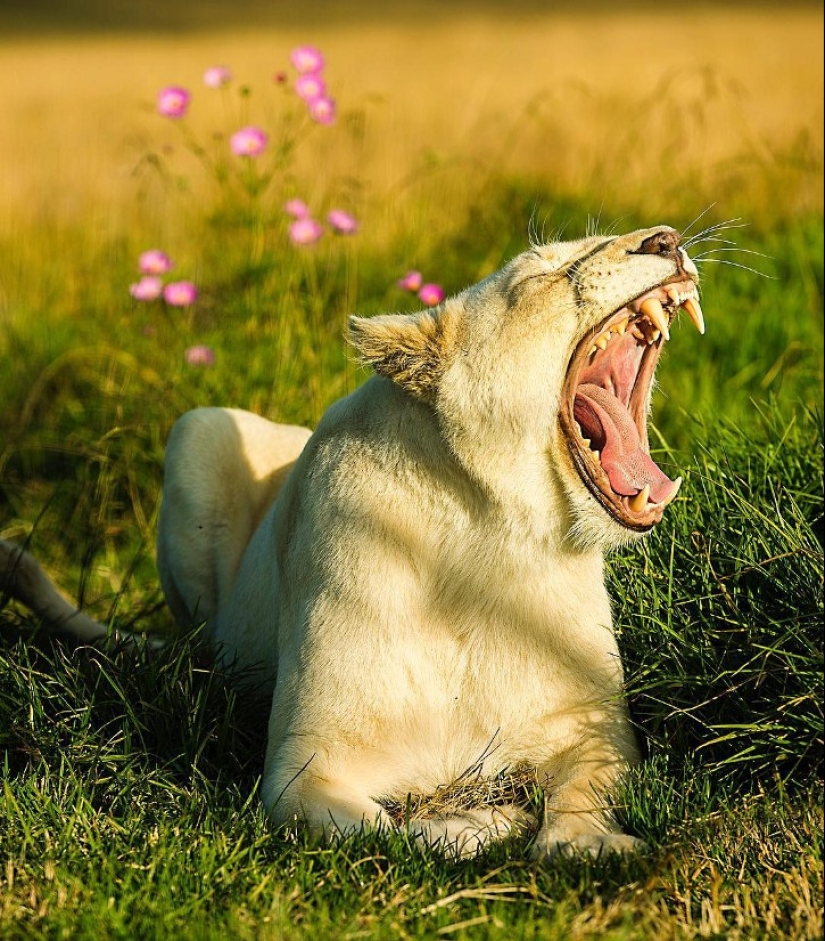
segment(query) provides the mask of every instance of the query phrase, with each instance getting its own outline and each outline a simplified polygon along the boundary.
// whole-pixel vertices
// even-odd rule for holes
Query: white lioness
[[[477,764],[484,776],[528,764],[546,781],[545,811],[533,849],[540,858],[567,848],[592,852],[631,849],[634,839],[619,832],[603,797],[638,752],[623,697],[623,677],[603,575],[603,552],[656,525],[679,488],[649,456],[646,422],[655,366],[680,306],[703,331],[694,267],[672,228],[656,227],[613,238],[601,236],[534,247],[479,284],[422,313],[350,319],[351,343],[377,375],[328,410],[314,433],[232,409],[200,408],[181,417],[169,439],[158,543],[159,573],[170,607],[182,626],[203,622],[218,654],[273,693],[262,793],[265,806],[278,822],[300,818],[319,831],[345,833],[364,826],[394,826],[379,799],[432,792]],[[512,808],[481,808],[408,820],[405,824],[418,839],[464,856],[507,834],[519,813]],[[58,595],[30,558],[6,542],[0,555],[0,582],[51,620],[90,638],[101,629]]]

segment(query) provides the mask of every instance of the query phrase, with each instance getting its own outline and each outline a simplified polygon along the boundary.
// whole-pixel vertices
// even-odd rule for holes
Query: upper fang
[[[702,310],[697,297],[688,297],[683,301],[683,306],[700,334],[705,334],[705,327]]]

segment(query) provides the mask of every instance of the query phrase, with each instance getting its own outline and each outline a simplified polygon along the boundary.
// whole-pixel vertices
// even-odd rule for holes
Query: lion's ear
[[[390,378],[412,395],[426,401],[434,397],[438,382],[446,366],[457,339],[457,314],[443,306],[436,310],[428,310],[415,314],[381,315],[369,318],[353,316],[349,317],[349,339],[363,363],[369,365],[379,374]]]

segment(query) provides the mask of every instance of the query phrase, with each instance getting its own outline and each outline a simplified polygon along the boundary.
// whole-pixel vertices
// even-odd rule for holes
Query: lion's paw
[[[409,830],[420,841],[442,850],[446,855],[461,859],[472,857],[483,851],[491,841],[503,840],[513,832],[521,831],[534,824],[533,818],[520,809],[511,805],[475,809],[455,814],[414,820],[409,823]]]
[[[568,835],[548,831],[539,834],[531,850],[531,858],[538,862],[545,862],[560,857],[589,856],[593,858],[602,858],[609,855],[627,855],[644,851],[647,847],[644,841],[626,834],[593,832]]]

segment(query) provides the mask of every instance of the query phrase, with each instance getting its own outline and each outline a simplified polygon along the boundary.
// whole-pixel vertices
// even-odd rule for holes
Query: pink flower
[[[414,270],[410,270],[401,279],[397,281],[397,286],[407,291],[416,292],[422,287],[423,279],[421,272]]]
[[[353,234],[358,231],[359,225],[356,219],[348,213],[339,209],[334,209],[328,213],[327,220],[334,231],[340,234]]]
[[[292,52],[290,58],[293,65],[299,73],[303,73],[318,72],[324,68],[324,59],[322,54],[316,47],[308,45],[296,47]]]
[[[315,242],[323,235],[323,228],[319,223],[308,216],[296,220],[290,224],[288,231],[290,240],[297,245],[307,245]]]
[[[336,108],[335,101],[327,97],[323,96],[307,102],[310,116],[318,123],[328,125],[334,123],[336,115]]]
[[[301,199],[294,198],[287,201],[284,206],[286,213],[297,219],[307,218],[311,212],[308,207]]]
[[[310,102],[326,95],[326,88],[325,83],[321,75],[317,73],[305,73],[299,75],[295,81],[295,90],[299,97],[305,101]]]
[[[170,86],[161,90],[158,95],[157,103],[157,107],[160,114],[167,117],[177,119],[184,116],[188,108],[191,96],[187,90],[178,86]]]
[[[151,301],[160,297],[163,287],[161,279],[155,276],[145,276],[137,282],[130,285],[129,292],[134,299],[141,301]]]
[[[264,131],[254,126],[248,126],[234,133],[230,139],[230,147],[237,156],[256,157],[261,154],[268,144],[268,138]]]
[[[211,347],[204,345],[196,345],[186,349],[184,354],[186,362],[190,365],[195,366],[209,366],[214,365],[216,358],[215,352]]]
[[[232,73],[227,67],[221,66],[215,66],[207,69],[203,75],[203,81],[205,85],[211,88],[219,88],[229,83],[232,78]]]
[[[442,302],[445,297],[445,293],[443,289],[440,285],[433,283],[427,283],[422,285],[418,293],[418,297],[425,305],[430,306],[436,305]]]
[[[145,274],[154,275],[159,275],[167,273],[173,266],[174,264],[170,257],[164,252],[158,249],[153,249],[142,253],[139,257],[138,265],[141,272]]]
[[[194,284],[188,281],[180,281],[178,282],[171,282],[164,287],[163,292],[163,297],[168,305],[178,307],[183,307],[191,305],[197,299],[197,290]]]

